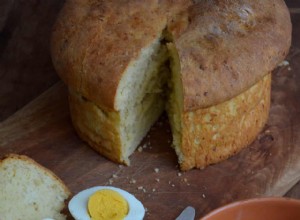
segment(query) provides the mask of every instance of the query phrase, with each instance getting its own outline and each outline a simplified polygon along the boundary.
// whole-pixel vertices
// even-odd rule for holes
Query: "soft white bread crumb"
[[[70,191],[58,177],[49,170],[43,167],[31,159],[25,156],[15,155],[10,155],[0,161],[0,220],[41,220],[45,218],[52,218],[56,220],[67,219],[64,215],[60,213],[65,206],[64,202],[70,195]]]
[[[126,159],[131,155],[141,141],[164,110],[165,102],[163,94],[162,96],[163,87],[166,83],[168,76],[168,69],[163,65],[168,58],[168,53],[166,47],[160,43],[160,39],[156,39],[152,44],[142,50],[138,59],[130,64],[120,82],[117,93],[116,102],[117,108],[120,113],[120,133],[123,153]]]

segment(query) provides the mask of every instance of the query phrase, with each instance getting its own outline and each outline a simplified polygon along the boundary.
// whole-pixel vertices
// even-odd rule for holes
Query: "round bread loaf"
[[[54,65],[58,73],[69,88],[70,107],[73,124],[81,138],[103,155],[117,162],[129,164],[129,157],[165,108],[169,117],[173,135],[173,143],[182,169],[187,170],[195,167],[200,168],[223,160],[236,153],[253,141],[267,120],[270,102],[271,72],[286,56],[291,43],[291,24],[288,10],[283,0],[250,1],[246,0],[210,0],[192,1],[150,0],[146,2],[137,0],[114,0],[110,1],[94,0],[68,0],[60,13],[53,31],[52,42],[52,56]]]

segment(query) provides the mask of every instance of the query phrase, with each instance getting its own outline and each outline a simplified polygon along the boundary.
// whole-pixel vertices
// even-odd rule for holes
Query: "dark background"
[[[52,26],[59,11],[62,6],[64,1],[58,0],[1,0],[0,3],[0,122],[4,120],[60,80],[59,79],[53,68],[49,51],[49,41]],[[287,0],[286,3],[290,9],[293,25],[293,48],[300,49],[300,0]],[[286,196],[300,198],[300,183],[299,183],[288,192]]]

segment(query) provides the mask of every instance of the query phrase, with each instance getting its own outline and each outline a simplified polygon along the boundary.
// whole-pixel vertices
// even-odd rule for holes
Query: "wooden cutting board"
[[[73,129],[69,117],[66,88],[61,82],[57,84],[5,121],[0,124],[0,157],[10,152],[28,155],[43,165],[49,168],[62,178],[74,194],[86,188],[97,185],[110,185],[122,188],[135,195],[144,205],[148,209],[145,219],[174,219],[186,206],[190,205],[196,207],[196,217],[199,218],[211,210],[224,204],[241,199],[265,196],[283,196],[300,178],[300,55],[300,50],[292,50],[288,58],[290,65],[281,67],[274,71],[272,83],[272,103],[269,120],[267,124],[254,143],[237,155],[219,164],[211,166],[203,170],[193,170],[183,173],[179,171],[174,151],[171,147],[171,135],[166,116],[162,116],[159,121],[155,124],[141,145],[142,152],[136,151],[131,157],[132,166],[128,167],[118,165],[107,160],[99,155],[79,139]]]

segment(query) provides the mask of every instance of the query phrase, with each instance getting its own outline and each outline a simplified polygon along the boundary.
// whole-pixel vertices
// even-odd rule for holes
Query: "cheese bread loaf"
[[[286,56],[291,42],[291,24],[288,10],[283,0],[238,0],[203,0],[199,1],[169,0],[151,0],[147,1],[131,0],[124,1],[118,0],[107,1],[95,0],[68,0],[62,10],[54,27],[51,46],[53,63],[59,75],[68,87],[71,117],[75,128],[80,137],[98,152],[115,162],[129,164],[129,157],[163,111],[167,111],[173,134],[173,145],[176,151],[181,169],[201,168],[221,161],[236,153],[253,141],[267,120],[270,102],[271,72]]]
[[[65,206],[65,201],[70,195],[70,191],[58,177],[54,173],[40,165],[26,156],[11,154],[0,161],[0,220],[41,220],[45,218],[51,218],[57,220],[66,219],[66,216],[61,213]]]

